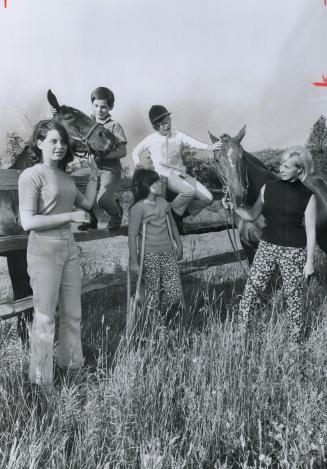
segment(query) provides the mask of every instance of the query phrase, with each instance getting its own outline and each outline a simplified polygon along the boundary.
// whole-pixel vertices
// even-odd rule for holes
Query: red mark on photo
[[[7,8],[7,0],[4,0],[4,8]],[[327,0],[325,0],[325,1],[326,1]]]
[[[315,86],[322,87],[327,87],[327,76],[322,75],[322,81],[318,82],[315,82],[311,83]]]

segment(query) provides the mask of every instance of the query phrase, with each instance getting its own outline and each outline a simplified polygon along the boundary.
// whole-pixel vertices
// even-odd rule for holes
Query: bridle
[[[235,214],[234,210],[228,206],[228,218],[225,223],[226,225],[226,229],[232,249],[238,262],[247,278],[249,279],[248,273],[245,269],[243,265],[241,257],[238,249],[237,248],[237,244]],[[227,201],[231,199],[231,191],[229,185],[226,185],[219,171],[216,170],[217,175],[222,185],[222,188],[224,195],[223,199]],[[249,185],[247,170],[247,166],[245,170],[246,178],[246,189],[245,193],[246,193]]]
[[[100,123],[95,123],[91,128],[87,134],[86,136],[82,137],[75,136],[70,134],[69,135],[70,138],[81,143],[85,146],[87,147],[88,151],[85,152],[85,154],[87,153],[91,153],[98,157],[100,157],[100,154],[93,149],[92,149],[90,145],[89,140],[95,130],[98,126],[103,125]]]

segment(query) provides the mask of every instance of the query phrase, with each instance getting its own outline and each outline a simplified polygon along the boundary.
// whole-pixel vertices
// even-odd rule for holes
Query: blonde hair
[[[299,176],[299,180],[303,181],[310,175],[314,173],[314,163],[312,155],[310,151],[306,148],[302,146],[298,145],[299,146],[292,146],[284,150],[280,158],[282,163],[286,161],[286,160],[291,159],[295,166],[300,169]]]

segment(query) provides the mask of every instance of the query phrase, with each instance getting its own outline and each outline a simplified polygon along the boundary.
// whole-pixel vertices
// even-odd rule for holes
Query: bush
[[[183,162],[186,168],[188,174],[196,179],[200,182],[205,186],[209,188],[214,189],[221,188],[222,185],[218,177],[215,169],[213,164],[213,160],[208,157],[205,152],[187,151],[183,156]]]
[[[183,162],[186,167],[188,174],[196,179],[210,189],[218,189],[222,187],[222,184],[218,176],[212,159],[207,157],[204,152],[190,152],[183,154]],[[253,153],[253,155],[265,164],[269,170],[276,174],[279,172],[279,158],[283,150],[278,149],[276,150],[270,148]]]
[[[277,149],[273,149],[270,148],[255,152],[252,154],[261,161],[269,170],[275,174],[279,174],[280,155],[282,154],[283,150]]]

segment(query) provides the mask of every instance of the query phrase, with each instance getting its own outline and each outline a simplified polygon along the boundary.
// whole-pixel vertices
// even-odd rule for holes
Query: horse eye
[[[72,119],[74,117],[73,114],[69,113],[64,115],[64,119],[67,120]]]
[[[103,137],[103,132],[101,130],[99,133],[100,138],[101,137]]]

